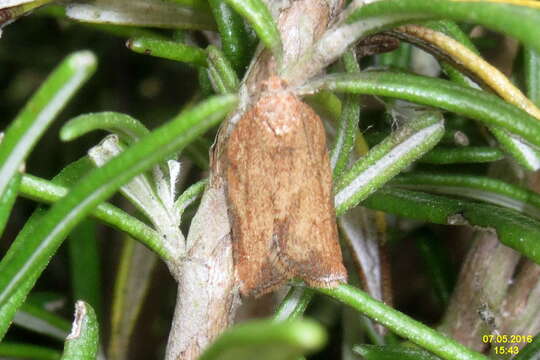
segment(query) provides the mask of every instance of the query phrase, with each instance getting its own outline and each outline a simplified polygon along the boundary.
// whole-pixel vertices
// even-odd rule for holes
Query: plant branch
[[[289,63],[321,36],[329,23],[334,10],[341,2],[337,0],[300,0],[291,3],[288,7],[281,9],[276,22],[280,33],[283,49],[280,53],[283,57],[279,66],[271,51],[260,47],[255,55],[240,89],[240,103],[236,110],[222,126],[211,160],[209,182],[187,238],[187,258],[179,264],[176,273],[178,284],[178,297],[166,355],[167,360],[187,360],[196,359],[208,344],[212,341],[232,323],[239,301],[233,269],[232,245],[222,169],[219,154],[226,145],[226,140],[236,121],[261,91],[260,83],[272,75],[279,74],[280,69],[286,69]],[[277,38],[270,32],[265,40],[266,44],[276,52]],[[297,78],[287,78],[291,84],[301,80]],[[198,284],[205,284],[203,291]],[[235,6],[241,1],[229,3]],[[269,23],[267,19],[258,24]],[[198,304],[197,309],[193,308],[194,303]],[[299,23],[304,25],[299,29]]]

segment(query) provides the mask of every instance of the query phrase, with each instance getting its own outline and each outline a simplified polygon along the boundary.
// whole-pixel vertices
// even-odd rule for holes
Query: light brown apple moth
[[[346,280],[346,271],[342,263],[342,256],[338,240],[332,191],[332,179],[322,122],[315,112],[290,91],[286,90],[284,82],[275,76],[265,82],[262,95],[256,102],[240,119],[229,138],[226,153],[229,211],[231,216],[235,266],[240,282],[240,291],[243,296],[259,296],[274,290],[292,278],[302,278],[309,286],[332,287]]]

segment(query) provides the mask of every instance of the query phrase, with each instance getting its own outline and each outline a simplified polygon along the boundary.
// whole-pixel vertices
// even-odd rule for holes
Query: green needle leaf
[[[235,93],[239,86],[239,80],[231,65],[220,50],[211,45],[207,47],[208,57],[208,70],[210,79],[214,85],[214,89],[220,94]]]
[[[67,5],[66,14],[69,18],[85,22],[111,24],[166,28],[180,29],[211,30],[215,29],[215,24],[207,6],[202,7],[197,4],[201,2],[192,2],[188,5],[179,1],[147,0],[95,0],[91,2],[79,1],[72,1]]]
[[[48,4],[55,0],[23,0],[15,1],[5,0],[0,3],[0,28],[9,23],[15,19],[35,9]]]
[[[90,51],[82,51],[70,54],[54,71],[41,86],[22,110],[7,130],[0,146],[0,198],[3,197],[9,183],[38,140],[52,121],[81,86],[85,83],[95,70],[96,66],[96,58]]]
[[[401,175],[393,179],[390,184],[398,187],[437,194],[442,194],[467,198],[482,201],[515,210],[540,221],[540,195],[530,190],[495,179],[487,177],[458,174],[410,173]]]
[[[497,206],[450,198],[397,188],[383,188],[364,201],[363,205],[369,208],[375,209],[409,218],[440,224],[453,225],[466,225],[483,227],[495,231],[501,243],[521,253],[536,263],[540,265],[540,222],[532,219],[515,211]]]
[[[335,142],[330,157],[330,162],[333,169],[333,175],[334,179],[339,179],[348,164],[350,153],[352,151],[358,129],[358,123],[360,115],[360,100],[358,96],[354,95],[346,95],[344,100]],[[343,61],[348,73],[359,73],[360,69],[354,52],[348,51],[343,57]]]
[[[282,45],[279,31],[269,10],[262,0],[223,0],[240,14],[247,19],[265,46],[272,51],[275,56],[279,58],[282,52]]]
[[[326,341],[326,335],[322,327],[313,321],[306,320],[277,323],[269,320],[260,320],[238,325],[223,333],[203,354],[198,360],[247,360],[256,358],[260,360],[295,360],[301,355],[314,352],[321,348]]]
[[[360,355],[364,360],[392,360],[396,359],[405,360],[438,360],[439,358],[425,351],[411,347],[398,345],[379,346],[375,345],[358,345],[353,348],[354,352]]]
[[[75,299],[83,300],[90,304],[101,319],[102,313],[102,308],[101,304],[102,294],[101,267],[101,256],[99,250],[99,240],[97,226],[97,221],[90,219],[84,219],[71,231],[68,241],[68,247],[70,271],[69,272],[73,297]]]
[[[251,52],[250,46],[243,18],[236,12],[223,0],[209,0],[208,2],[211,8],[219,30],[223,52],[232,65],[238,76],[242,76],[250,60],[249,56]]]
[[[418,230],[411,234],[412,238],[416,239],[416,246],[423,261],[424,272],[429,278],[435,294],[441,304],[447,306],[451,295],[454,283],[454,275],[455,271],[451,267],[448,254],[442,246],[442,241],[436,236],[438,235],[430,230],[426,227]]]
[[[497,161],[504,158],[504,153],[498,149],[490,147],[474,147],[458,147],[454,148],[444,147],[436,147],[421,158],[420,161],[425,163],[438,164],[472,163],[480,163]]]
[[[529,7],[496,3],[489,1],[464,1],[442,0],[433,1],[413,0],[383,0],[366,3],[354,0],[344,12],[348,17],[326,32],[310,55],[302,58],[291,72],[296,73],[306,68],[317,71],[317,67],[310,67],[313,58],[319,60],[319,64],[330,65],[349,47],[363,37],[396,27],[400,25],[427,20],[446,19],[483,25],[494,30],[500,31],[514,37],[535,50],[540,51],[540,38],[530,29],[535,29],[540,20],[540,11]]]
[[[29,235],[29,240],[26,248],[0,263],[0,306],[4,306],[15,292],[18,286],[27,281],[35,282],[53,255],[72,228],[100,203],[109,197],[120,187],[136,175],[146,170],[170,154],[180,150],[195,138],[219,122],[223,116],[235,106],[237,101],[234,95],[212,98],[180,114],[177,118],[157,129],[103,166],[94,170],[74,186],[68,195],[56,202]]]
[[[48,348],[34,345],[17,343],[6,342],[2,342],[0,345],[0,356],[3,358],[15,358],[38,360],[59,360],[61,356],[61,353],[53,349]]]
[[[12,320],[16,324],[24,328],[56,338],[63,340],[67,335],[69,331],[70,325],[65,323],[56,316],[45,311],[40,308],[27,303],[23,304],[28,293],[32,287],[33,283],[30,278],[18,287],[16,294],[11,297],[9,302],[0,307],[0,339],[4,336]],[[28,235],[35,226],[39,223],[46,212],[45,208],[39,207],[29,218],[11,246],[3,260],[6,261],[25,248],[29,240]],[[87,158],[82,158],[64,168],[58,175],[53,178],[52,183],[70,184],[77,181],[93,167]],[[61,188],[64,190],[63,194],[67,193],[67,189]],[[83,257],[88,255],[82,254]]]
[[[70,323],[57,315],[46,310],[27,301],[27,302],[22,305],[15,315],[13,323],[20,327],[27,329],[31,331],[45,335],[55,339],[62,340],[68,335],[70,327]]]
[[[313,290],[304,288],[299,286],[297,287],[292,287],[287,294],[280,304],[274,315],[274,320],[279,322],[280,321],[294,320],[302,317],[307,307],[310,303],[312,299],[314,294]]]
[[[364,199],[437,144],[444,134],[444,126],[442,116],[438,113],[432,112],[424,114],[420,114],[418,119],[414,120],[373,148],[363,157],[340,179],[335,188],[335,204],[337,216],[341,215]]]
[[[94,113],[84,114],[72,119],[62,126],[60,133],[60,138],[64,141],[71,141],[89,132],[96,130],[105,130],[117,134],[122,140],[128,144],[138,141],[149,133],[148,129],[139,121],[125,114],[114,112],[102,112]]]
[[[525,83],[527,94],[533,103],[540,107],[540,50],[534,50],[529,47],[524,47],[524,61]]]
[[[408,339],[425,349],[439,356],[444,359],[463,360],[487,360],[482,354],[474,352],[450,338],[394,309],[379,301],[374,299],[364,292],[350,285],[343,284],[333,289],[326,289],[318,288],[317,291],[332,297],[339,301],[352,307],[367,316],[375,320],[389,329],[396,334]]]
[[[538,334],[534,337],[533,341],[523,348],[514,359],[517,360],[537,360],[540,356],[540,334]]]
[[[99,338],[99,329],[95,313],[90,305],[82,301],[78,301],[75,305],[75,316],[71,332],[66,339],[64,350],[61,360],[95,360],[98,352]]]
[[[418,20],[437,19],[444,19],[481,24],[491,29],[496,30],[514,37],[523,43],[531,46],[540,52],[540,38],[530,29],[535,29],[540,20],[540,10],[524,6],[505,4],[487,1],[456,1],[442,0],[434,1],[412,0],[383,0],[360,6],[347,17],[347,23],[362,22],[377,23],[372,19],[379,18],[381,23],[385,23],[386,27],[406,23],[412,23]]]
[[[143,246],[126,236],[121,252],[114,283],[114,294],[112,298],[110,321],[111,328],[107,352],[108,358],[113,359],[128,359],[128,354],[133,333],[140,317],[142,307],[149,295],[149,288],[152,283],[154,271],[158,262],[158,257]]]
[[[161,58],[188,63],[197,66],[207,66],[207,54],[203,49],[193,46],[188,45],[175,41],[166,40],[150,37],[138,37],[127,40],[126,46],[134,52]]]
[[[116,207],[108,203],[104,203],[97,206],[91,213],[95,218],[100,220],[118,230],[125,232],[142,243],[162,257],[164,259],[168,259],[171,255],[168,250],[163,247],[162,239],[157,232],[139,220],[133,217]],[[29,175],[25,175],[23,178],[20,191],[22,196],[41,202],[48,203],[53,203],[58,201],[68,193],[68,188],[56,185],[46,180]]]
[[[513,156],[514,159],[527,170],[534,171],[540,169],[540,152],[537,147],[532,146],[518,137],[509,132],[495,126],[491,126],[490,131],[504,149]]]
[[[329,75],[309,85],[304,89],[308,92],[314,89],[324,89],[348,93],[378,95],[402,99],[417,103],[441,108],[482,122],[488,125],[495,125],[518,135],[532,144],[540,148],[540,121],[514,106],[489,93],[455,84],[450,81],[413,75],[384,72],[366,72],[359,74],[341,74]]]
[[[540,168],[540,151],[531,146],[518,137],[504,130],[491,125],[490,130],[504,149],[513,156],[516,161],[528,170],[534,171]],[[465,33],[460,29],[458,25],[453,22],[445,20],[445,21],[428,22],[428,25],[436,30],[444,33],[457,40],[474,52],[474,53],[479,54],[477,49]],[[447,63],[442,63],[442,67],[452,81],[465,86],[470,86],[474,88],[480,88],[475,84],[469,78]],[[507,96],[505,101],[509,101]]]
[[[11,213],[14,204],[18,194],[21,180],[21,174],[16,173],[7,184],[4,194],[0,198],[0,236],[2,235],[3,231]]]
[[[175,206],[181,216],[187,207],[195,201],[203,192],[209,180],[205,179],[192,185],[183,192],[178,198],[175,203]]]

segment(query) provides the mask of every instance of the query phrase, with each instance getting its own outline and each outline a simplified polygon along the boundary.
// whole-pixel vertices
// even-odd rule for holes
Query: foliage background
[[[88,49],[96,53],[99,63],[97,72],[69,103],[44,135],[26,163],[27,172],[48,179],[56,175],[63,167],[85,155],[88,150],[103,138],[104,132],[91,133],[72,142],[62,142],[58,136],[59,130],[66,121],[82,113],[105,111],[123,112],[143,121],[148,128],[155,128],[178,113],[179,109],[194,96],[197,89],[197,73],[195,69],[183,63],[142,56],[127,49],[125,45],[126,39],[64,20],[33,14],[20,19],[14,24],[6,28],[0,41],[0,115],[0,128],[5,129],[28,99],[45,79],[53,68],[65,58],[66,54],[79,50]],[[160,358],[157,352],[163,352],[174,308],[176,286],[163,262],[159,262],[154,273],[148,299],[145,303],[139,324],[135,330],[136,336],[145,341],[133,341],[132,359]],[[96,236],[100,252],[102,270],[100,279],[103,290],[103,312],[99,318],[106,337],[110,302],[123,236],[119,232],[95,222]],[[74,301],[70,281],[69,255],[66,241],[36,284],[34,292],[53,292],[66,300],[59,312],[68,322],[72,318]],[[36,202],[19,197],[0,243],[0,252],[2,256],[36,207]],[[62,342],[53,341],[29,331],[12,326],[4,340],[48,345],[61,349]],[[123,200],[122,207],[130,209],[130,204]]]
[[[87,150],[102,138],[102,134],[90,134],[72,142],[62,143],[58,137],[58,130],[65,121],[85,112],[116,111],[130,114],[152,129],[174,116],[183,105],[193,100],[197,93],[197,70],[185,64],[135,54],[124,46],[125,40],[86,26],[37,14],[22,19],[6,29],[0,42],[0,99],[0,128],[5,128],[54,66],[60,62],[67,54],[80,49],[91,49],[99,58],[99,70],[70,103],[41,140],[26,164],[28,173],[50,179],[67,164],[85,155]],[[445,308],[435,295],[416,241],[418,237],[390,231],[389,235],[395,308],[423,322],[434,323],[439,319]],[[165,266],[160,263],[155,271],[147,300],[132,342],[131,359],[159,358],[163,351],[174,306],[175,286]],[[123,237],[119,233],[97,224],[96,237],[100,250],[102,295],[100,299],[103,305],[95,304],[104,334],[101,339],[107,339],[110,300],[113,295],[112,287]],[[64,244],[39,281],[34,292],[54,292],[68,300],[58,312],[67,319],[71,319],[74,299],[69,276],[69,254]],[[430,236],[439,239],[440,250],[448,259],[446,270],[451,284],[456,275],[468,246],[471,229],[431,225]],[[332,342],[317,356],[322,359],[335,357],[340,353],[341,339],[339,319],[342,315],[335,302],[318,296],[308,311],[308,316],[315,317],[328,327]],[[488,33],[477,41],[486,58],[508,72],[513,60],[498,56],[510,50],[507,39],[493,33]],[[4,252],[35,207],[35,202],[19,198],[0,246],[0,250]],[[362,129],[376,135],[376,123],[388,125],[383,106],[379,102],[366,98],[362,110],[365,114]],[[5,339],[62,347],[59,343],[18,328],[12,328]],[[486,172],[488,164],[460,165],[448,165],[445,170],[481,174]],[[266,298],[253,305],[256,316],[269,315],[271,308],[266,305],[272,299]],[[192,172],[190,176],[195,179],[204,174],[203,168]],[[433,165],[418,165],[417,170],[431,170]],[[203,36],[195,38],[203,48],[207,43]],[[117,197],[116,202],[129,209],[129,205]],[[373,59],[365,59],[363,65],[368,67]]]

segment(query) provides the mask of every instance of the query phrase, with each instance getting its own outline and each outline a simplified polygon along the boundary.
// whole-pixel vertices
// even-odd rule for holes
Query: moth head
[[[267,79],[262,82],[261,86],[262,92],[268,92],[270,93],[283,91],[283,90],[287,89],[288,85],[288,83],[283,79],[278,76],[273,75]]]

